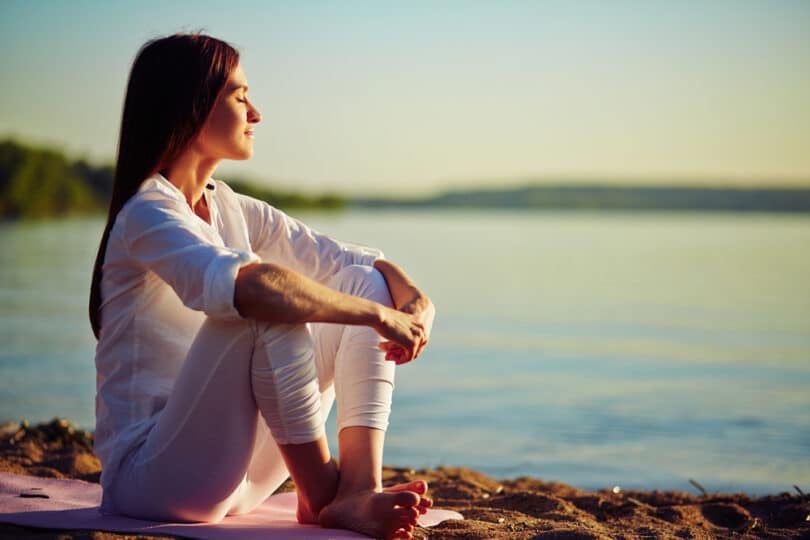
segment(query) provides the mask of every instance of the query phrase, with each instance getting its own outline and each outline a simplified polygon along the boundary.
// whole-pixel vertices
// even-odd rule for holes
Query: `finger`
[[[418,354],[420,346],[423,340],[423,334],[420,332],[416,337],[412,346],[410,349],[410,358],[415,359]]]
[[[391,352],[403,350],[402,346],[396,343],[392,342],[388,342],[387,344],[381,344],[380,349],[386,352]]]
[[[428,342],[428,339],[424,336],[422,336],[417,348],[417,352],[414,358],[416,358],[421,355],[422,352],[426,346]]]
[[[408,362],[412,359],[409,354],[407,350],[401,349],[403,350],[398,351],[396,361],[397,365],[400,365]]]
[[[398,364],[402,363],[406,361],[404,351],[400,348],[398,348],[387,352],[385,357],[387,361],[388,360],[394,361]]]
[[[399,353],[398,360],[398,364],[403,364],[409,362],[411,359],[411,357],[407,350],[401,350]]]
[[[400,357],[407,356],[407,349],[398,344],[392,342],[391,344],[384,347],[380,347],[386,354],[386,359],[399,359]]]

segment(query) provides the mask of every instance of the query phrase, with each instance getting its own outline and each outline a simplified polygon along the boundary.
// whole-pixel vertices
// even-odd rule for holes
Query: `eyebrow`
[[[248,90],[248,86],[246,85],[240,85],[232,88],[232,91],[236,91],[242,89],[244,89],[246,93]]]

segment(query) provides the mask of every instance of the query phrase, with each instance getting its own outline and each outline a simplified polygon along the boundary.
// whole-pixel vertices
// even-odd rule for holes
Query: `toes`
[[[416,507],[410,506],[412,507],[400,507],[395,510],[396,514],[391,523],[397,527],[412,527],[417,524],[419,513]]]
[[[395,527],[397,527],[393,534],[393,538],[404,538],[411,539],[413,534],[414,526],[406,523]]]
[[[392,493],[393,504],[396,505],[406,507],[411,507],[415,506],[419,503],[420,499],[419,495],[416,493],[408,491],[398,492]]]
[[[409,521],[414,523],[417,521],[419,514],[418,510],[414,507],[411,507],[407,508],[407,516],[409,519]]]
[[[425,514],[433,505],[433,500],[427,497],[422,497],[416,507],[420,514]]]
[[[408,532],[412,532],[414,528],[415,524],[409,521],[401,521],[398,525],[398,529],[402,529]]]
[[[384,491],[391,492],[410,491],[414,492],[418,494],[422,494],[426,493],[428,486],[426,481],[422,480],[413,481],[404,483],[397,484],[386,488],[385,487]]]
[[[407,524],[416,524],[419,516],[419,512],[415,506],[411,506],[409,507],[403,507],[396,509],[397,515],[396,519],[398,523]]]
[[[412,533],[403,529],[399,529],[389,536],[388,538],[392,539],[401,540],[409,540],[413,538]]]

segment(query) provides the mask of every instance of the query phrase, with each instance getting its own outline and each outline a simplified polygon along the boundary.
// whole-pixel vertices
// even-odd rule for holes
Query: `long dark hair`
[[[228,43],[200,33],[180,33],[148,41],[140,49],[131,68],[123,110],[112,193],[107,221],[96,258],[89,299],[89,316],[94,335],[99,338],[101,327],[100,315],[102,270],[110,233],[119,211],[137,191],[144,180],[171,165],[188,146],[201,129],[230,74],[239,62],[239,52]]]

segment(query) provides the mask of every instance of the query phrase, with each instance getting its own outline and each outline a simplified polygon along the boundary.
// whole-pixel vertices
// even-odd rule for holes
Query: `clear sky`
[[[95,162],[113,161],[127,76],[136,51],[148,39],[177,31],[201,29],[238,47],[254,101],[262,113],[252,161],[223,163],[218,176],[241,174],[287,187],[359,193],[419,193],[466,185],[513,185],[532,178],[573,181],[578,178],[643,181],[720,179],[727,183],[810,184],[810,1],[684,0],[586,1],[288,1],[87,1],[1,0],[0,19],[0,137],[11,135],[31,143],[54,143],[73,156],[85,155]]]

